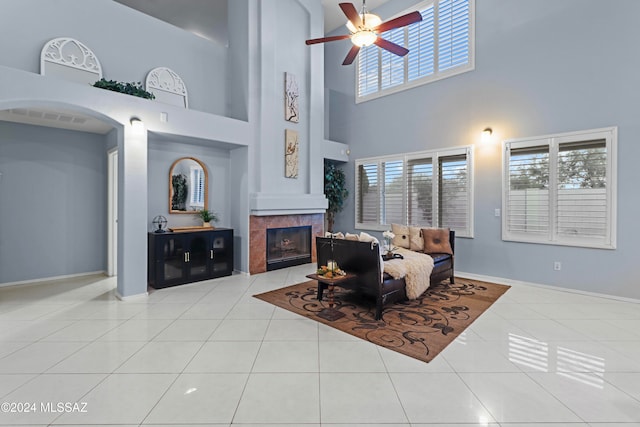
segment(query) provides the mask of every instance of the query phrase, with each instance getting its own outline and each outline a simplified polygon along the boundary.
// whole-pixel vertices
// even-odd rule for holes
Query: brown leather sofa
[[[383,306],[388,303],[406,299],[405,279],[394,279],[390,275],[381,272],[380,255],[380,246],[374,243],[321,237],[316,237],[317,263],[318,267],[326,265],[328,260],[335,260],[340,268],[356,275],[355,278],[340,283],[340,287],[352,289],[359,293],[375,298],[376,302],[376,312],[375,316],[377,320],[381,318]],[[430,279],[431,285],[447,279],[454,284],[454,255],[432,253],[428,254],[434,259],[434,267]],[[455,254],[455,232],[450,230],[449,239],[452,250]],[[322,300],[323,292],[327,285],[318,285],[318,300]]]

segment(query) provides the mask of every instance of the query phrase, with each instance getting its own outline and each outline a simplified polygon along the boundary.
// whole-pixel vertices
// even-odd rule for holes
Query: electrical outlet
[[[561,262],[557,261],[555,262],[554,263],[554,270],[556,271],[560,271],[562,269],[562,265]]]
[[[500,217],[501,215],[501,210],[499,209],[495,209],[494,214],[495,217]]]

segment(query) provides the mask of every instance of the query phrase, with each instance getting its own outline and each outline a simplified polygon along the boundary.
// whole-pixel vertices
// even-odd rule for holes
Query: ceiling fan
[[[339,5],[348,20],[346,25],[351,34],[345,35],[326,37],[306,40],[307,45],[340,40],[350,38],[353,44],[342,65],[351,65],[362,47],[374,44],[386,50],[399,56],[404,56],[410,51],[403,47],[382,38],[378,34],[393,29],[403,27],[422,20],[422,15],[418,12],[412,12],[383,23],[377,15],[368,13],[366,7],[366,0],[364,0],[360,14],[352,3],[340,3]]]

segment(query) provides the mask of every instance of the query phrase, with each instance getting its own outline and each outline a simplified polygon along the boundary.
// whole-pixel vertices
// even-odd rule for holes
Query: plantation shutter
[[[413,159],[408,161],[407,172],[408,196],[408,225],[431,227],[433,226],[433,162],[431,158],[424,158],[422,159]]]
[[[200,168],[191,168],[190,172],[191,174],[191,196],[190,201],[192,206],[204,207],[204,171]]]
[[[358,57],[358,96],[362,97],[378,91],[379,87],[378,75],[379,61],[379,49],[376,45],[372,45],[361,48]]]
[[[358,65],[356,69],[357,98],[373,98],[385,94],[427,83],[473,69],[474,47],[473,27],[475,0],[433,0],[421,2],[417,7],[423,18],[422,21],[403,27],[387,31],[381,34],[382,38],[409,49],[409,53],[404,57],[400,57],[374,45],[361,48],[358,58]],[[415,11],[410,9],[405,12]]]
[[[461,233],[468,234],[470,229],[469,194],[468,162],[466,154],[460,155],[439,157],[439,227],[448,227]]]
[[[506,197],[507,220],[506,227],[509,232],[546,235],[549,231],[549,149],[546,145],[542,146],[511,149],[509,156],[508,174],[509,178],[509,191]]]
[[[469,63],[469,0],[442,0],[439,2],[438,15],[438,70],[441,71],[465,64]]]
[[[407,56],[408,80],[411,81],[434,73],[435,55],[435,43],[434,36],[435,32],[434,11],[434,6],[432,5],[421,12],[423,20],[408,26],[408,48],[410,51]]]
[[[569,237],[594,237],[605,238],[607,234],[607,208],[608,204],[606,186],[607,155],[606,140],[602,139],[593,141],[585,141],[559,144],[558,163],[558,187],[556,220],[558,235]]]
[[[387,161],[382,163],[382,168],[384,175],[383,208],[383,224],[389,224],[394,223],[405,224],[404,211],[404,187],[403,164],[403,160],[395,160],[393,161]]]
[[[399,85],[404,83],[404,57],[396,55],[384,49],[380,49],[381,57],[381,88],[385,89]],[[390,30],[381,34],[382,38],[401,46],[405,46],[405,28],[397,28],[399,29]]]
[[[380,218],[380,203],[378,192],[378,167],[377,162],[373,163],[366,163],[358,165],[357,182],[357,187],[359,190],[359,196],[356,202],[357,218],[359,223],[364,224],[379,224]]]

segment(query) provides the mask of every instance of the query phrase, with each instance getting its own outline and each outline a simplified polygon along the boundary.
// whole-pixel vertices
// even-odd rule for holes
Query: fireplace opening
[[[311,226],[302,226],[300,227],[275,228],[267,229],[267,243],[266,247],[267,271],[279,269],[311,262]]]

